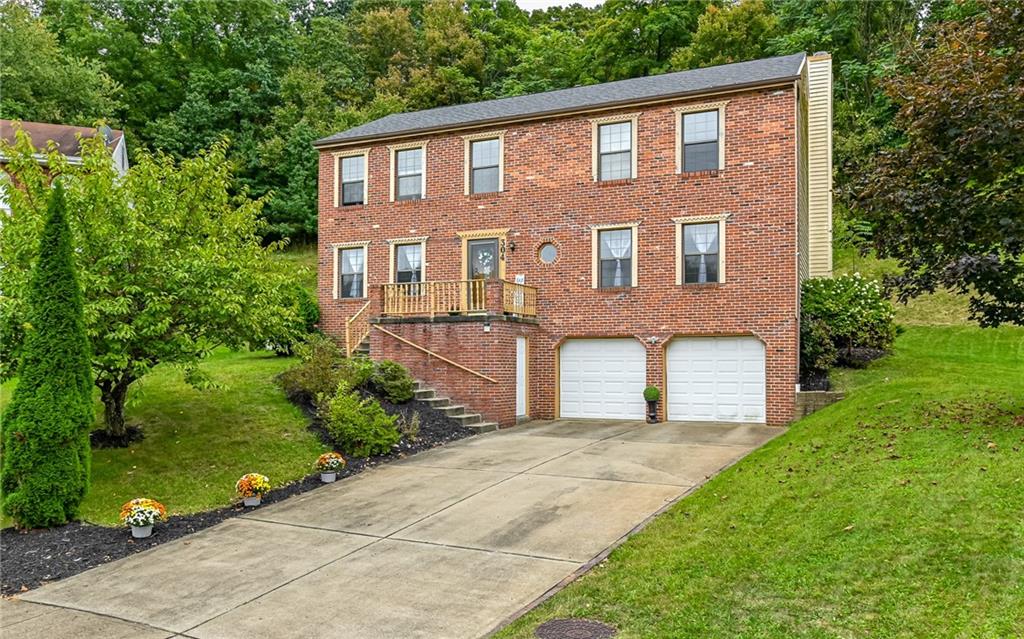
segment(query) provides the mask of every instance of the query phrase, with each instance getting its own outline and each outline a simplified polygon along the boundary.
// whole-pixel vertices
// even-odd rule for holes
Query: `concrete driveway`
[[[177,637],[258,639],[335,637],[458,638],[484,635],[597,558],[674,500],[782,431],[761,426],[683,423],[648,425],[638,422],[555,421],[539,422],[465,440],[382,467],[228,521],[187,537],[46,586],[0,604],[0,634],[25,638],[58,636],[156,638]]]

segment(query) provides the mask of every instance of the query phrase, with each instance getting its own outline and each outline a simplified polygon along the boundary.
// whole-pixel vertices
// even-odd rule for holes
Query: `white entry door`
[[[765,347],[759,339],[752,337],[696,337],[674,339],[668,346],[666,354],[666,381],[667,419],[674,421],[711,421],[764,423],[765,419]]]
[[[526,337],[516,336],[516,417],[527,416],[527,391],[528,381],[527,372],[528,368],[527,347],[527,341]]]
[[[559,414],[564,418],[645,419],[645,403],[642,395],[646,382],[646,349],[637,339],[568,339],[560,348],[560,395]]]

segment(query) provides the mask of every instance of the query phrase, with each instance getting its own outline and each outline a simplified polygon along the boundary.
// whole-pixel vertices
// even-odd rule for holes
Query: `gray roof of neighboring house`
[[[108,149],[113,150],[123,136],[123,132],[105,127],[101,129],[51,123],[45,123],[25,121],[16,122],[31,138],[33,146],[43,152],[51,140],[64,156],[75,157],[81,156],[81,148],[80,139],[90,139],[99,134],[103,135]],[[12,144],[15,142],[15,121],[3,119],[0,122],[0,138]]]
[[[320,146],[474,125],[598,108],[662,98],[704,93],[716,90],[753,86],[794,79],[799,75],[806,54],[801,53],[791,55],[644,77],[546,92],[390,115],[316,141],[313,146]]]

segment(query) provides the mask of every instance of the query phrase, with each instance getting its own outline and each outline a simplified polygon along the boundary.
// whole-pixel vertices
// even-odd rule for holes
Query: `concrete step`
[[[465,413],[460,415],[454,416],[452,418],[459,422],[463,426],[471,426],[469,425],[480,423],[482,419],[480,414],[473,414]]]
[[[418,400],[424,400],[435,397],[436,393],[433,389],[423,388],[417,388],[414,392],[414,398]]]
[[[439,408],[439,410],[449,417],[456,418],[466,413],[466,407],[461,405],[450,405]]]
[[[497,423],[491,422],[479,422],[477,423],[465,425],[468,428],[478,433],[483,433],[496,431],[499,427]]]
[[[441,408],[450,405],[450,399],[446,397],[432,397],[422,400],[426,403],[433,408]]]

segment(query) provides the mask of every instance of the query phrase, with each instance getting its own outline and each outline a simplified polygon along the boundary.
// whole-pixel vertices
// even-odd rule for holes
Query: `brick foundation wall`
[[[755,335],[766,344],[768,424],[785,424],[793,419],[798,367],[798,331],[796,102],[792,85],[671,103],[622,108],[621,113],[638,113],[637,178],[613,183],[593,182],[590,117],[610,115],[606,112],[492,127],[504,131],[504,192],[464,196],[464,131],[426,136],[426,197],[420,201],[389,202],[389,142],[355,145],[368,150],[368,204],[352,207],[333,207],[334,158],[331,150],[321,151],[319,195],[319,292],[324,330],[340,338],[346,321],[366,300],[332,300],[333,244],[368,241],[368,279],[371,290],[388,281],[389,239],[427,235],[425,264],[427,280],[465,279],[460,232],[507,227],[506,279],[523,274],[525,283],[538,288],[538,325],[530,336],[530,415],[535,418],[556,417],[556,349],[566,337],[634,336],[644,342],[648,353],[648,382],[664,389],[664,347],[671,337],[691,335]],[[725,169],[713,174],[675,174],[676,105],[729,100],[725,113]],[[725,229],[725,282],[720,284],[675,285],[676,256],[674,217],[730,213]],[[637,283],[624,289],[592,289],[591,226],[638,222]],[[427,328],[402,328],[438,345],[438,352],[457,361],[482,359],[482,346],[458,339],[467,328],[443,328],[439,337],[426,336]],[[559,258],[551,265],[540,262],[537,250],[545,241],[556,244]],[[386,356],[394,350],[375,350],[371,356]]]
[[[497,383],[490,382],[434,357],[375,328],[371,328],[371,354],[376,359],[392,359],[405,365],[414,377],[425,382],[442,395],[450,397],[455,403],[466,405],[470,412],[479,412],[486,421],[496,422],[504,428],[516,424],[516,336],[531,338],[536,329],[534,325],[506,320],[501,317],[474,317],[466,318],[391,322],[384,320],[377,326],[495,380]]]

